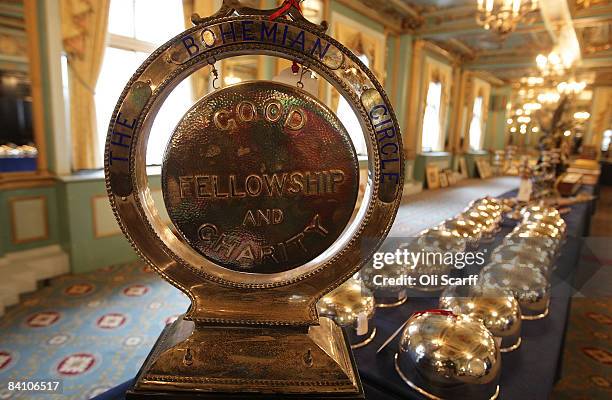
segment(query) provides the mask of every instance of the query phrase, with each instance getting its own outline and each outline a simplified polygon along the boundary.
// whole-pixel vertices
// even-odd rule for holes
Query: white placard
[[[358,314],[356,332],[358,336],[362,336],[367,334],[369,329],[368,328],[368,320],[366,312],[362,312]]]
[[[532,184],[531,180],[527,179],[521,179],[519,190],[517,197],[517,200],[521,202],[529,202],[531,196],[532,190]]]

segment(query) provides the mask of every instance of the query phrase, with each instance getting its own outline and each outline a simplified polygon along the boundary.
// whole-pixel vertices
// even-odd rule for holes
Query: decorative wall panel
[[[48,214],[47,199],[43,196],[37,196],[35,197],[19,197],[9,199],[9,205],[11,216],[11,234],[12,242],[15,244],[46,240],[49,238]]]
[[[121,234],[121,230],[116,221],[109,203],[108,197],[105,195],[103,196],[98,196],[92,197],[92,212],[94,236],[97,239]]]

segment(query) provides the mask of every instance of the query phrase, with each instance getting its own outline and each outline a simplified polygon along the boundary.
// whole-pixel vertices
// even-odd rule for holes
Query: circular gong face
[[[165,153],[162,171],[162,185],[165,202],[170,218],[184,239],[203,256],[226,268],[241,272],[268,274],[288,271],[316,258],[334,243],[347,225],[353,212],[358,194],[359,172],[357,157],[347,132],[336,116],[316,98],[294,87],[267,81],[242,83],[218,90],[200,100],[185,115],[173,133]]]

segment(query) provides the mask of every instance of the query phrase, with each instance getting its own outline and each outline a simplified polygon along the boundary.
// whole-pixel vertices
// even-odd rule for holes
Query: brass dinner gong
[[[172,221],[187,242],[206,258],[235,271],[268,274],[287,271],[307,263],[325,251],[337,240],[352,215],[357,198],[359,181],[357,156],[345,128],[334,114],[317,99],[298,88],[267,81],[254,81],[220,89],[198,101],[177,126],[165,153],[162,174],[162,186],[165,203]]]
[[[260,398],[363,399],[363,392],[351,352],[341,329],[328,319],[317,317],[316,301],[354,274],[373,254],[387,235],[399,206],[403,183],[403,160],[400,130],[389,100],[372,72],[350,51],[325,33],[327,24],[315,25],[305,20],[295,6],[266,10],[243,8],[238,1],[225,0],[219,12],[208,18],[193,17],[194,26],[157,49],[134,74],[121,96],[113,115],[106,142],[105,172],[108,195],[120,227],[141,257],[168,281],[188,295],[192,303],[187,313],[165,330],[140,371],[127,398]],[[368,156],[364,200],[359,208],[355,207],[359,185],[359,165],[349,134],[334,113],[315,97],[297,87],[269,81],[248,82],[216,90],[198,101],[181,119],[166,148],[162,170],[162,191],[171,224],[164,222],[150,193],[145,157],[150,128],[160,106],[174,88],[194,71],[223,59],[244,54],[269,55],[289,59],[309,68],[335,87],[356,112],[366,141]]]

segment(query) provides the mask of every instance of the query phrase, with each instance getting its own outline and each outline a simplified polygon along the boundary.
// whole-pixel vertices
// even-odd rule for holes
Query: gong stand
[[[288,3],[273,11],[243,8],[238,1],[224,1],[222,9],[210,18],[192,17],[195,26],[175,37],[155,51],[136,72],[122,93],[115,109],[106,142],[105,173],[109,200],[122,230],[140,256],[163,277],[192,300],[188,312],[164,331],[142,368],[127,398],[262,398],[363,399],[363,393],[351,352],[341,329],[329,319],[317,317],[316,302],[355,273],[372,256],[389,231],[400,203],[403,184],[403,160],[400,130],[390,102],[373,73],[343,45],[325,34],[327,24],[315,25],[305,20],[295,5]],[[162,172],[163,195],[173,228],[163,221],[152,197],[146,172],[146,151],[150,130],[157,112],[171,91],[193,72],[224,59],[241,55],[270,55],[301,63],[328,81],[346,98],[360,121],[368,151],[368,179],[363,203],[354,214],[359,177],[356,155],[345,128],[319,100],[300,89],[273,82],[256,82],[219,89],[202,99],[182,118],[166,150]]]

